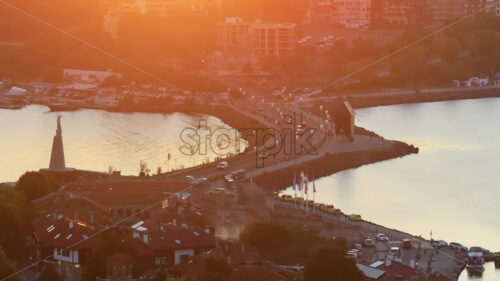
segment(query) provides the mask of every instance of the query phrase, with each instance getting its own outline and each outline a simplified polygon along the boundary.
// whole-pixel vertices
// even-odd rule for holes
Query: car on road
[[[486,255],[491,253],[490,251],[484,248],[478,246],[474,246],[469,248],[469,253],[472,252],[477,252],[482,253]]]
[[[474,246],[469,248],[469,252],[481,252],[482,254],[483,250],[482,248],[477,246]]]
[[[440,248],[448,246],[447,242],[446,242],[443,240],[436,240],[431,243],[432,248],[433,247],[436,248]]]
[[[454,250],[457,251],[462,251],[467,252],[468,250],[468,248],[461,244],[457,242],[452,242],[450,243],[449,244],[449,248]]]
[[[376,240],[383,242],[388,242],[389,240],[388,236],[383,233],[377,233],[376,238]]]
[[[375,245],[375,243],[373,239],[369,238],[367,239],[365,239],[364,244],[365,247],[374,247]]]
[[[185,177],[189,182],[193,182],[195,178],[194,176],[188,175]]]
[[[403,239],[402,242],[402,248],[405,249],[411,249],[412,247],[412,245],[411,240],[407,239]]]
[[[226,161],[218,163],[217,168],[219,170],[223,170],[227,169],[229,165],[228,162],[224,162]]]

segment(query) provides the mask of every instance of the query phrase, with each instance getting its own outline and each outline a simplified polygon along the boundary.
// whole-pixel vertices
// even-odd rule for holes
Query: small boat
[[[469,252],[468,254],[467,263],[466,267],[469,272],[473,272],[482,273],[484,270],[484,256],[482,252]]]

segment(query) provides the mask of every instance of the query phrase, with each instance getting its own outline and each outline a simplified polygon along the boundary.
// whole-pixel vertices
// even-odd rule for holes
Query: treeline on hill
[[[58,189],[58,184],[51,178],[38,172],[27,172],[19,178],[17,185],[14,187],[2,186],[0,183],[0,224],[1,228],[0,235],[0,280],[16,272],[16,266],[7,258],[14,259],[24,257],[31,254],[25,238],[31,234],[31,220],[35,217],[36,213],[30,205],[30,201],[55,191]],[[16,277],[8,280],[21,280]]]
[[[473,76],[490,77],[500,71],[500,17],[488,14],[483,14],[469,19],[412,46],[384,61],[363,71],[354,77],[359,79],[359,83],[342,86],[336,85],[324,91],[327,96],[329,92],[363,91],[370,89],[397,88],[402,87],[419,88],[437,86],[452,86],[452,80],[466,80]],[[338,62],[337,68],[347,65],[346,61],[350,59],[350,67],[342,69],[339,73],[346,75],[378,58],[382,57],[424,37],[434,31],[421,28],[412,28],[405,31],[398,41],[382,47],[376,47],[364,40],[365,51],[359,54],[370,53],[369,60],[364,60],[360,56],[358,65],[348,56],[341,58],[338,53],[334,60]],[[387,70],[391,71],[389,75],[377,75]]]

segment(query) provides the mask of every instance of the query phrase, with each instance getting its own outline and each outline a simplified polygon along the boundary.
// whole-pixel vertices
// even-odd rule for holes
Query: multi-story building
[[[139,10],[140,13],[144,14],[148,13],[157,14],[161,14],[166,15],[176,13],[205,13],[203,14],[219,11],[222,7],[222,0],[137,0],[135,5]]]
[[[496,15],[500,15],[500,2],[496,0],[469,0],[466,4],[466,14],[469,15],[480,12],[493,13],[493,11]]]
[[[251,24],[250,29],[251,33],[252,51],[252,56],[256,57],[267,56],[282,56],[293,53],[295,46],[295,31],[296,23],[270,22],[262,22],[258,20]]]
[[[371,14],[372,0],[319,0],[315,2],[313,16],[313,22],[324,22],[342,25],[348,28],[357,28],[371,23]]]
[[[343,25],[348,28],[357,28],[364,25],[369,25],[371,22],[371,8],[372,0],[333,0],[334,6],[334,12],[333,17],[335,23]]]
[[[427,0],[427,8],[429,16],[429,20],[439,23],[447,22],[461,18],[466,15],[466,7],[469,0]]]
[[[245,58],[253,57],[274,56],[278,57],[293,53],[295,46],[295,32],[296,24],[284,22],[265,22],[258,20],[251,22],[246,22],[239,18],[226,18],[225,22],[219,23],[218,28],[217,44],[218,50],[224,57]]]
[[[416,19],[416,13],[415,0],[373,0],[372,5],[372,21],[383,24],[400,25],[405,25],[415,23]]]

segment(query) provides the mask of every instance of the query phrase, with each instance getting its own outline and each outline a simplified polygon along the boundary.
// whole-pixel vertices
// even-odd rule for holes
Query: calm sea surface
[[[194,163],[198,165],[209,158],[211,162],[215,157],[230,152],[235,152],[235,140],[239,137],[231,132],[231,140],[227,143],[227,138],[221,138],[223,148],[227,145],[227,149],[213,151],[207,148],[207,155],[198,155],[192,156],[183,154],[178,148],[184,144],[180,139],[181,131],[186,128],[196,129],[200,120],[207,120],[207,130],[216,131],[215,136],[223,129],[232,129],[215,117],[203,115],[193,116],[183,114],[113,113],[95,110],[81,110],[73,112],[64,112],[62,120],[63,139],[65,152],[66,166],[81,169],[100,171],[107,171],[110,165],[124,174],[138,175],[140,161],[144,160],[154,174],[160,165],[164,171],[174,168],[189,167]],[[48,167],[49,163],[53,137],[56,131],[56,122],[58,113],[49,112],[48,108],[44,106],[30,106],[20,110],[8,110],[0,109],[0,182],[15,181],[27,170],[37,170]],[[171,161],[167,160],[167,153],[171,153]],[[245,144],[241,143],[242,151]]]
[[[500,250],[500,98],[414,104],[371,108],[358,110],[356,119],[361,126],[374,131],[389,139],[401,140],[420,147],[419,154],[382,162],[342,172],[316,180],[317,193],[316,201],[333,204],[347,213],[359,213],[365,219],[429,238],[432,229],[433,238],[460,242],[469,247],[477,245],[496,251]],[[500,271],[496,270],[493,264],[489,264],[485,273],[484,280],[500,280]],[[464,273],[460,280],[470,280]],[[292,194],[290,187],[285,193]]]

